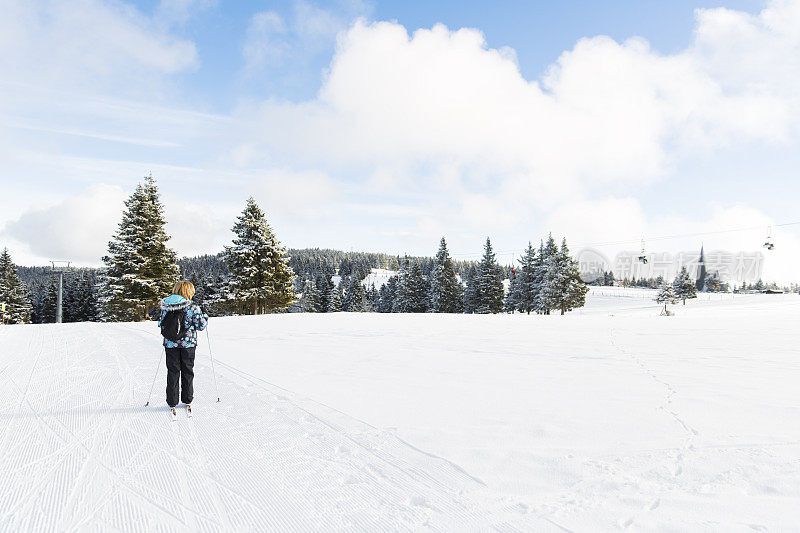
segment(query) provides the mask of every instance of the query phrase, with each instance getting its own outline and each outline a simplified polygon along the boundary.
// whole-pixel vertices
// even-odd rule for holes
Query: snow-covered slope
[[[143,408],[160,352],[154,324],[16,326],[0,328],[0,385],[6,397],[0,408],[0,531],[93,529],[142,530],[504,530],[704,530],[739,531],[792,529],[800,520],[800,430],[797,393],[800,371],[795,330],[800,317],[800,296],[757,295],[691,302],[674,317],[658,317],[658,306],[647,299],[592,292],[585,310],[565,316],[471,316],[355,314],[234,317],[210,321],[221,402],[217,403],[205,337],[198,348],[195,418],[170,422],[163,404],[164,370],[160,366],[152,407]]]
[[[374,268],[369,273],[362,282],[363,286],[368,289],[374,285],[376,289],[380,289],[391,277],[396,276],[399,272],[391,270]],[[337,287],[341,280],[341,276],[335,275],[330,278]]]

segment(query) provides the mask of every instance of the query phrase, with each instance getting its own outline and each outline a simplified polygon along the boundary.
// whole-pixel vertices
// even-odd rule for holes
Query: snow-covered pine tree
[[[31,323],[31,315],[32,307],[27,288],[25,284],[21,279],[7,248],[5,248],[0,256],[0,304],[5,303],[5,312],[4,317],[7,323],[12,324],[26,324]]]
[[[170,239],[165,230],[164,210],[155,181],[151,175],[144,179],[125,203],[126,208],[116,233],[108,245],[108,255],[103,258],[106,267],[102,279],[101,300],[106,318],[110,320],[140,320],[146,318],[149,309],[155,307],[161,297],[170,293],[172,286],[179,276],[176,253],[165,244]]]
[[[373,312],[377,311],[380,300],[379,293],[374,283],[372,283],[370,287],[366,292],[367,304],[367,311]]]
[[[40,324],[44,322],[44,307],[46,298],[47,288],[46,284],[41,280],[37,278],[30,286],[29,292],[32,305],[31,318],[32,323]]]
[[[367,294],[362,282],[358,277],[363,270],[355,270],[349,277],[349,283],[346,292],[346,299],[348,302],[348,307],[345,311],[354,312],[366,312],[368,309]]]
[[[558,283],[558,272],[560,264],[558,250],[551,233],[546,244],[541,242],[536,261],[536,274],[535,278],[538,289],[533,303],[537,313],[549,315],[552,309],[558,308],[560,291]]]
[[[328,304],[327,312],[342,312],[342,306],[343,294],[342,296],[341,282],[339,285],[335,285],[331,287],[327,298]]]
[[[517,269],[511,268],[509,275],[509,279],[508,290],[504,302],[504,311],[507,313],[512,313],[518,310],[519,305],[518,301],[520,292],[519,287],[519,277]]]
[[[353,293],[354,275],[346,275],[342,274],[340,280],[339,285],[343,288],[342,291],[343,298],[342,299],[342,311],[347,312],[351,311]]]
[[[48,284],[42,307],[42,323],[55,323],[57,302],[58,283],[55,279],[51,278]]]
[[[401,312],[407,312],[408,300],[408,275],[410,267],[410,261],[406,255],[400,263],[400,268],[396,277],[397,281],[395,291],[395,296],[393,301],[392,312],[396,313]]]
[[[463,308],[463,288],[456,275],[452,260],[447,249],[446,240],[442,236],[440,246],[436,256],[434,268],[431,274],[430,305],[430,311],[437,313],[459,313]]]
[[[302,288],[302,295],[298,304],[301,312],[318,312],[320,301],[320,295],[314,282],[310,279],[306,278],[303,283]]]
[[[477,280],[477,289],[476,294],[477,300],[475,308],[475,312],[479,314],[499,313],[503,311],[504,290],[502,268],[497,264],[490,240],[487,236],[483,257],[478,267]]]
[[[676,297],[682,301],[684,306],[687,299],[697,298],[696,281],[691,278],[685,266],[684,265],[673,283],[673,287]]]
[[[328,297],[330,290],[334,285],[330,274],[322,270],[316,277],[315,282],[320,298],[319,312],[328,312]]]
[[[74,304],[72,319],[76,322],[94,322],[98,320],[98,314],[96,293],[92,275],[86,272],[77,278],[77,282],[75,285],[76,296],[73,298]]]
[[[77,314],[78,300],[80,297],[78,285],[80,279],[79,275],[73,275],[69,276],[64,275],[64,286],[62,307],[63,311],[63,322],[67,323],[74,322],[78,322]]]
[[[535,311],[536,296],[538,292],[539,286],[537,279],[538,271],[536,250],[529,241],[528,247],[522,258],[519,259],[519,267],[516,271],[515,276],[514,291],[513,296],[509,290],[509,297],[514,310],[530,314],[531,311]]]
[[[319,287],[318,279],[311,277],[309,279],[313,285],[312,294],[312,300],[314,304],[314,312],[321,313],[319,312],[324,312],[324,295],[320,292]]]
[[[723,289],[723,285],[720,278],[719,274],[716,270],[715,272],[707,272],[704,285],[704,290],[708,292],[721,292]]]
[[[668,305],[677,303],[678,299],[676,296],[674,288],[672,284],[665,283],[660,286],[659,291],[655,299],[656,302],[660,304],[664,304],[664,309],[662,314],[668,314]]]
[[[256,203],[253,197],[249,197],[245,208],[232,229],[236,236],[231,246],[225,248],[225,261],[231,274],[231,289],[235,298],[241,303],[241,311],[248,314],[259,314],[287,309],[294,302],[294,273],[288,263],[285,248],[281,246],[267,222],[263,212]]]
[[[383,313],[389,313],[393,312],[394,303],[396,296],[398,280],[397,281],[397,276],[392,276],[381,288],[379,291],[379,295],[378,312]]]
[[[564,237],[559,253],[561,264],[564,271],[564,277],[566,282],[564,295],[563,293],[559,307],[562,315],[569,311],[584,306],[586,295],[589,290],[582,278],[580,274],[578,263],[570,255],[565,238]]]
[[[423,313],[428,312],[430,287],[424,276],[419,262],[414,261],[410,268],[406,279],[404,295],[405,301],[403,308],[403,312],[416,313]]]
[[[465,272],[465,285],[466,285],[464,293],[464,312],[470,314],[476,312],[478,301],[478,279],[477,270],[474,265],[470,265]]]

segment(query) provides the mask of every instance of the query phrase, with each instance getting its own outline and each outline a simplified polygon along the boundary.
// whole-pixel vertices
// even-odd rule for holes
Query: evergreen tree
[[[696,282],[691,278],[685,266],[684,266],[674,281],[673,284],[674,293],[678,299],[682,300],[684,306],[687,299],[697,298]]]
[[[302,288],[302,295],[298,303],[301,312],[318,312],[320,305],[320,295],[314,282],[310,279],[306,278],[303,283]]]
[[[77,278],[74,288],[75,295],[72,299],[73,305],[71,312],[71,321],[76,322],[93,322],[98,320],[98,312],[96,294],[94,283],[91,274],[85,273]]]
[[[232,246],[225,247],[225,259],[231,274],[231,289],[235,297],[241,304],[241,310],[247,313],[259,314],[287,309],[294,302],[294,273],[289,265],[285,250],[280,244],[267,222],[263,213],[251,196],[233,228],[235,235]]]
[[[464,293],[464,313],[475,313],[478,305],[478,279],[477,270],[474,265],[470,265],[465,272],[465,279],[466,287]]]
[[[342,288],[342,311],[347,312],[351,311],[353,300],[353,292],[354,276],[350,275],[341,275],[339,284]]]
[[[319,277],[315,278],[311,278],[312,283],[314,286],[313,290],[315,307],[315,312],[321,313],[325,311],[325,294],[319,290],[320,282]]]
[[[78,285],[80,278],[78,275],[73,275],[69,277],[65,276],[64,282],[63,303],[62,301],[63,314],[62,318],[64,323],[74,322],[78,322],[77,315],[78,300],[80,299],[80,291]]]
[[[538,277],[539,271],[537,260],[536,250],[529,241],[528,247],[523,257],[519,259],[519,267],[516,271],[515,275],[514,284],[509,287],[509,305],[515,310],[529,314],[536,309],[536,299],[539,289]]]
[[[655,299],[656,302],[660,304],[664,304],[664,309],[662,314],[668,314],[668,305],[677,303],[678,299],[675,293],[674,287],[670,284],[665,283],[660,286],[659,292]]]
[[[345,299],[348,305],[345,310],[351,312],[365,312],[368,310],[367,295],[362,283],[358,278],[358,271],[354,271],[354,274],[349,277],[349,283],[346,290]]]
[[[57,299],[58,285],[56,280],[51,278],[50,283],[48,284],[42,308],[42,323],[55,323],[56,317]]]
[[[339,285],[335,285],[331,287],[328,296],[328,305],[327,312],[342,312],[342,302],[343,298],[341,286],[341,282]]]
[[[517,272],[517,270],[512,268],[509,277],[508,291],[504,303],[504,312],[511,313],[519,309],[519,303],[520,291],[519,287],[520,277]]]
[[[720,279],[718,272],[709,273],[706,276],[704,285],[704,289],[709,292],[722,292],[723,288],[723,285]]]
[[[5,308],[4,317],[6,322],[10,324],[26,324],[31,322],[31,316],[32,306],[29,297],[27,287],[21,279],[9,253],[6,247],[0,255],[0,306],[5,303]]]
[[[32,307],[31,316],[31,320],[33,323],[40,324],[45,322],[44,317],[44,309],[47,291],[47,285],[41,280],[37,280],[31,285],[30,292]]]
[[[179,277],[176,253],[165,245],[170,238],[165,231],[165,219],[156,184],[152,176],[148,176],[137,187],[134,193],[125,203],[126,209],[117,231],[108,246],[109,255],[102,258],[107,267],[103,275],[102,292],[101,298],[106,318],[112,320],[139,320],[147,317],[148,310],[157,305],[159,299],[170,292],[173,284]]]
[[[481,262],[478,267],[477,278],[477,286],[475,312],[480,314],[499,313],[503,311],[504,290],[503,279],[503,270],[497,263],[489,238],[486,239],[484,255]]]
[[[393,312],[394,304],[396,296],[398,281],[397,276],[392,276],[381,288],[379,291],[379,295],[378,312],[385,313],[389,313]]]
[[[421,265],[417,262],[413,262],[406,277],[405,288],[401,296],[404,300],[401,304],[402,312],[415,313],[423,313],[428,311],[430,287],[422,272]]]
[[[537,312],[541,314],[549,314],[552,309],[558,308],[560,291],[559,282],[559,276],[560,260],[558,256],[558,249],[552,236],[553,235],[549,235],[547,243],[540,244],[540,249],[535,261],[535,283],[538,287],[534,302],[534,306]]]
[[[184,276],[188,281],[192,283],[195,288],[195,293],[192,299],[194,303],[205,308],[207,296],[206,284],[204,279],[197,272],[193,272],[188,276]]]
[[[408,257],[405,257],[400,264],[400,269],[396,277],[397,281],[395,291],[395,295],[392,308],[392,312],[396,313],[401,312],[407,312],[407,306],[409,301],[408,294],[408,274],[410,266]]]
[[[570,255],[565,238],[564,238],[559,252],[560,262],[563,269],[563,283],[564,291],[561,296],[559,306],[562,315],[571,310],[585,306],[585,297],[589,290],[582,278],[580,274],[578,263]]]
[[[379,292],[373,282],[370,288],[366,293],[367,303],[367,311],[373,312],[378,310],[378,307],[380,299]]]
[[[445,237],[441,238],[439,249],[435,258],[435,264],[431,275],[430,310],[437,313],[459,313],[463,308],[463,288],[456,275],[446,244]]]
[[[231,307],[231,303],[235,301],[230,290],[229,280],[222,273],[218,273],[206,279],[204,290],[204,305],[207,312],[214,316],[219,316],[228,314]]]

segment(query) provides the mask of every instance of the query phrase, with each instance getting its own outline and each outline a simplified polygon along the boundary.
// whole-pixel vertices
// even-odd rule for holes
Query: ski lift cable
[[[755,226],[713,231],[659,236],[646,238],[649,241],[658,241],[701,236],[722,234],[758,230],[763,230],[764,226]],[[642,243],[642,237],[623,240],[590,243],[582,242],[574,243],[571,247],[576,245],[585,247],[594,246],[607,246],[638,243]],[[465,253],[451,253],[450,257],[478,257],[482,256],[484,252]],[[495,251],[495,255],[505,255],[520,254],[524,252],[524,248],[523,249],[511,250]],[[775,224],[768,227],[774,228],[800,225],[800,221]]]
[[[668,235],[652,237],[648,237],[648,241],[656,241],[667,240],[700,236],[711,235],[730,233],[746,231],[763,230],[764,226],[759,226],[747,227],[705,232]],[[641,242],[641,240],[633,238],[626,240],[591,243],[577,243],[583,246],[605,246]],[[800,225],[800,221],[776,224],[770,227],[782,227]]]

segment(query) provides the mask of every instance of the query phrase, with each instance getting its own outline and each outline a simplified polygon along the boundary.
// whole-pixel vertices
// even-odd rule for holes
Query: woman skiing
[[[192,282],[180,281],[173,286],[173,294],[161,301],[161,311],[158,323],[162,333],[166,356],[167,376],[166,399],[173,416],[176,416],[175,409],[179,399],[179,380],[180,382],[180,399],[186,406],[187,414],[191,416],[191,404],[193,397],[193,368],[197,343],[197,331],[205,330],[209,316],[196,304],[190,300],[196,292]]]

